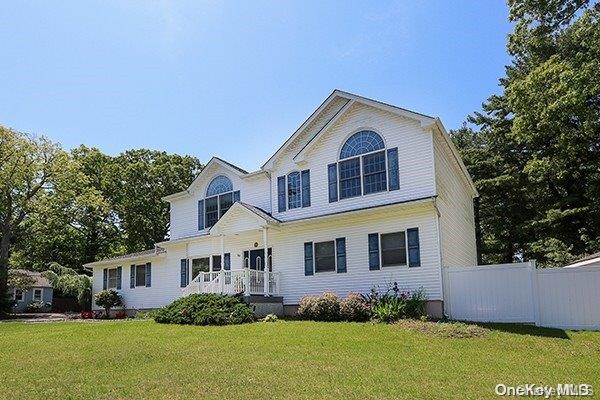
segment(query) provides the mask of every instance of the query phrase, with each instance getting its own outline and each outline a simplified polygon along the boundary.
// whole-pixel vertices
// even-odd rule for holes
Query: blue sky
[[[3,61],[0,65],[0,124],[34,134],[43,134],[69,149],[83,143],[114,155],[126,149],[143,147],[196,156],[205,162],[214,154],[251,170],[257,169],[327,96],[335,87],[442,118],[448,129],[455,128],[491,94],[499,92],[498,80],[509,60],[505,50],[506,34],[511,30],[504,1],[406,1],[402,2],[244,1],[36,1],[4,2],[0,7],[0,49]]]

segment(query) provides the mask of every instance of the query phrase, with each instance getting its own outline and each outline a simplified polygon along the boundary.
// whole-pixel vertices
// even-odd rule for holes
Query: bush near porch
[[[214,294],[204,293],[202,294],[192,294],[177,300],[155,312],[154,317],[155,322],[163,323],[201,325],[225,325],[246,323],[254,321],[254,315],[247,304],[243,303],[239,297],[219,294]]]
[[[500,383],[515,385],[529,383],[552,385],[559,383],[590,383],[596,392],[600,386],[600,332],[569,332],[518,325],[484,326],[485,334],[465,337],[430,331],[439,327],[432,322],[429,329],[392,324],[326,323],[307,321],[288,321],[222,326],[199,326],[158,324],[152,321],[125,320],[119,321],[46,323],[42,324],[0,323],[0,380],[3,393],[15,399],[193,399],[262,398],[285,399],[495,399],[494,386]],[[400,323],[421,324],[416,319]],[[445,323],[444,330],[453,327]]]

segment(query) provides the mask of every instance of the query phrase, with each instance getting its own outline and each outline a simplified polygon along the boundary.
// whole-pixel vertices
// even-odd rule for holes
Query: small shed
[[[25,312],[30,304],[35,303],[39,303],[42,307],[38,310],[41,312],[51,311],[53,298],[53,288],[49,281],[39,272],[17,269],[15,272],[24,274],[30,276],[33,280],[33,285],[28,291],[22,291],[15,288],[9,288],[9,294],[14,301],[14,305],[12,311],[15,313]]]
[[[571,264],[565,266],[564,268],[568,268],[587,267],[600,267],[600,252],[598,252],[582,258],[578,260]]]

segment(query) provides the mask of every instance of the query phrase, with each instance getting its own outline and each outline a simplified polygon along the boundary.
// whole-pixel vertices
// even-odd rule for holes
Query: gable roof
[[[303,155],[332,124],[354,103],[360,103],[390,112],[420,122],[422,127],[426,127],[435,123],[436,118],[431,116],[420,113],[355,94],[335,89],[327,98],[309,117],[267,161],[261,168],[265,169],[269,169],[272,165],[274,161],[295,139],[299,137],[310,124],[335,100],[341,98],[347,100],[347,103],[329,120],[311,137],[305,143],[300,151],[294,156],[294,160],[301,159]]]
[[[235,232],[249,230],[248,226],[253,228],[252,229],[263,227],[267,225],[279,225],[281,221],[271,216],[271,214],[255,206],[245,203],[236,201],[225,213],[209,230],[209,234],[223,234],[224,230],[227,231],[227,230]],[[238,223],[238,227],[227,227],[230,222]],[[243,216],[247,216],[248,220],[244,220]]]
[[[27,270],[21,269],[12,269],[11,271],[17,272],[17,273],[29,276],[33,280],[32,287],[38,287],[51,288],[52,286],[47,278],[43,276],[41,272]]]
[[[570,268],[586,266],[590,265],[591,266],[600,266],[600,252],[599,252],[581,258],[566,266],[563,268]]]
[[[269,171],[275,161],[321,114],[335,101],[341,99],[346,100],[337,111],[317,129],[315,133],[302,144],[301,148],[293,157],[294,161],[301,161],[308,150],[317,142],[319,137],[330,127],[355,103],[360,103],[393,113],[419,122],[423,128],[437,127],[447,145],[450,152],[457,163],[474,195],[479,196],[476,188],[456,148],[452,142],[439,118],[400,107],[376,100],[337,89],[335,89],[319,106],[257,171],[249,172],[234,164],[215,156],[213,156],[186,190],[163,197],[163,201],[170,201],[182,197],[190,195],[193,189],[210,165],[216,163],[235,173],[241,178],[249,178]]]
[[[193,181],[186,190],[169,195],[162,198],[163,201],[170,201],[185,196],[190,195],[194,188],[198,183],[201,177],[205,176],[205,171],[209,170],[209,167],[215,164],[219,165],[228,170],[239,176],[250,175],[247,171],[233,164],[218,157],[213,156],[200,172],[196,176]]]

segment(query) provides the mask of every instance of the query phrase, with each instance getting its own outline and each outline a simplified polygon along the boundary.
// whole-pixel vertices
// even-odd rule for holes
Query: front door
[[[264,270],[265,261],[264,258],[264,249],[254,249],[249,251],[244,251],[244,267],[248,267],[255,270]],[[272,264],[271,260],[272,256],[272,248],[268,248],[268,262],[269,270],[272,271]]]

